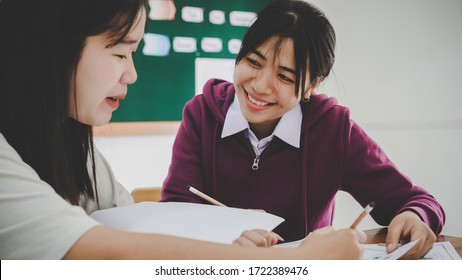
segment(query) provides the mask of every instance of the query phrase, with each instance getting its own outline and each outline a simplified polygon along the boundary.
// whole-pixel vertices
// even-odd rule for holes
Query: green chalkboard
[[[128,95],[119,108],[113,115],[112,122],[167,121],[180,121],[184,104],[195,95],[195,59],[200,58],[223,58],[234,59],[236,55],[227,48],[227,41],[234,39],[241,39],[248,27],[232,24],[230,19],[232,11],[257,12],[271,0],[174,0],[176,10],[174,20],[155,20],[148,18],[146,34],[160,34],[167,37],[172,47],[165,56],[155,55],[147,55],[143,52],[146,42],[142,41],[134,57],[135,64],[138,74],[138,81],[128,87]],[[178,37],[196,38],[197,48],[192,52],[175,52],[172,41]],[[201,40],[205,37],[221,38],[224,47],[218,52],[205,51],[201,47]],[[184,7],[203,10],[203,22],[192,22],[184,16]],[[224,24],[214,24],[210,22],[210,11],[222,11],[224,16]]]

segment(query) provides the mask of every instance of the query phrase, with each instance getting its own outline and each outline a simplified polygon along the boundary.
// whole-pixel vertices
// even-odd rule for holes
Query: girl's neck
[[[256,124],[249,123],[249,126],[253,133],[254,133],[258,140],[260,140],[269,136],[273,133],[279,121],[279,119],[268,122]]]

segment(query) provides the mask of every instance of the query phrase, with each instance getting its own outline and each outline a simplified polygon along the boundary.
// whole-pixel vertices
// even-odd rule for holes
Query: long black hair
[[[322,11],[305,1],[299,0],[275,0],[259,12],[255,21],[249,28],[244,36],[241,48],[236,59],[236,64],[238,63],[250,53],[273,38],[276,38],[274,46],[275,59],[283,42],[288,39],[292,39],[294,47],[296,75],[295,94],[297,97],[300,88],[305,89],[305,78],[308,70],[310,74],[310,83],[315,83],[320,81],[329,75],[335,59],[335,45],[336,41],[335,32],[332,26]]]
[[[73,204],[77,204],[83,195],[98,201],[96,183],[92,127],[69,118],[69,100],[76,97],[71,91],[73,78],[87,37],[102,34],[107,35],[110,44],[115,45],[123,40],[136,22],[141,9],[146,7],[145,0],[22,0],[0,0],[0,7],[0,101],[0,131],[25,162],[31,166],[41,178],[53,187],[57,193]],[[95,185],[92,184],[91,177],[95,179]],[[87,167],[90,158],[92,163]]]

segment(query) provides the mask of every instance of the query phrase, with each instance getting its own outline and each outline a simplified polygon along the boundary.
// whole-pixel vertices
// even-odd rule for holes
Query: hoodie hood
[[[224,80],[216,79],[211,79],[204,85],[203,90],[203,95],[206,103],[208,107],[219,123],[223,125],[225,118],[227,112],[234,99],[235,95],[235,91],[234,84]]]
[[[210,110],[219,123],[224,124],[226,114],[235,97],[235,89],[233,84],[227,81],[216,79],[211,79],[204,85],[203,92],[204,99]],[[309,101],[300,103],[303,115],[302,130],[303,131],[311,127],[327,112],[334,107],[339,105],[335,98],[331,98],[324,94],[319,94],[313,92]]]
[[[310,128],[321,118],[330,110],[336,106],[339,106],[337,101],[334,97],[329,97],[325,94],[321,94],[319,93],[313,92],[309,101],[300,103],[302,110],[303,115],[302,130],[303,131]]]

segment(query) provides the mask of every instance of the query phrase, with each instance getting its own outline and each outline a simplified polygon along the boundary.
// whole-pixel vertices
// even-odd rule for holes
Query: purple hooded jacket
[[[207,203],[187,190],[189,184],[229,206],[250,209],[260,209],[282,217],[286,220],[274,230],[288,241],[297,240],[304,237],[310,232],[320,227],[331,225],[335,209],[334,196],[340,190],[348,192],[363,206],[374,200],[376,206],[371,214],[375,221],[382,225],[388,225],[392,218],[403,211],[410,210],[418,214],[424,222],[428,224],[435,233],[439,233],[442,229],[445,219],[444,211],[437,201],[423,189],[413,185],[409,178],[400,172],[375,142],[355,123],[351,120],[349,110],[339,105],[335,99],[322,94],[313,94],[309,102],[300,104],[303,114],[300,148],[292,147],[276,137],[261,154],[257,171],[251,168],[256,154],[243,131],[222,139],[221,135],[226,114],[235,97],[235,91],[232,83],[214,79],[206,83],[203,94],[195,97],[185,105],[183,119],[174,144],[171,166],[162,190],[162,201],[176,201],[202,203]]]

